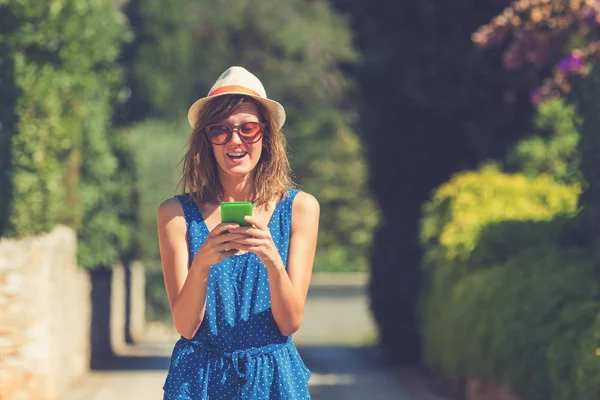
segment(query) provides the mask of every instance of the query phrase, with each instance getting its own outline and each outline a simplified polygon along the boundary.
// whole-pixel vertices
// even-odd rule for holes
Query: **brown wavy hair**
[[[286,149],[286,141],[283,131],[277,128],[274,118],[263,105],[251,97],[242,95],[225,95],[212,98],[199,113],[199,118],[190,136],[188,150],[183,159],[183,168],[181,181],[183,194],[189,193],[193,202],[198,206],[205,202],[221,202],[224,194],[217,172],[217,163],[212,150],[212,144],[205,132],[205,128],[211,124],[218,123],[225,119],[244,103],[251,102],[256,105],[261,121],[267,125],[262,140],[263,149],[258,163],[253,171],[254,185],[251,201],[257,206],[262,205],[279,196],[286,196],[289,188],[296,187],[291,174],[291,168]]]

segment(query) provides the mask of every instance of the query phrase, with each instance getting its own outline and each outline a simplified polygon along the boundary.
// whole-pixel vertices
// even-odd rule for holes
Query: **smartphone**
[[[236,223],[242,226],[249,226],[253,225],[244,220],[244,216],[253,216],[253,204],[250,202],[221,202],[221,223]]]
[[[253,204],[250,202],[221,202],[221,223],[236,223],[242,226],[249,226],[253,225],[244,220],[244,216],[253,216]],[[247,251],[240,250],[234,255],[242,255],[247,253]],[[229,231],[223,231],[223,234],[227,233]]]

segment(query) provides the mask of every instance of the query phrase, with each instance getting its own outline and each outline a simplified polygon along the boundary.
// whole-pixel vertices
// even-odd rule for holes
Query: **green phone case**
[[[251,226],[251,224],[245,221],[244,216],[253,216],[253,204],[250,202],[221,202],[221,222],[231,222],[239,224],[241,226]]]

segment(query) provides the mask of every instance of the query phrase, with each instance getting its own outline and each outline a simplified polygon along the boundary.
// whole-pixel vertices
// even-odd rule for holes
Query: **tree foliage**
[[[506,158],[508,167],[510,171],[523,173],[528,176],[532,177],[544,174],[552,176],[557,181],[570,184],[581,182],[583,178],[580,169],[579,142],[582,119],[577,113],[574,106],[566,103],[565,99],[549,99],[538,106],[536,115],[534,119],[535,134],[520,141],[508,154]]]
[[[181,175],[181,161],[184,155],[189,133],[188,124],[184,120],[174,123],[163,120],[155,120],[151,119],[144,122],[132,125],[119,131],[118,137],[123,139],[132,151],[131,157],[126,159],[133,163],[136,174],[136,189],[139,195],[134,203],[139,218],[136,228],[139,233],[134,240],[138,250],[136,254],[145,266],[146,286],[146,303],[147,319],[152,320],[164,320],[170,323],[171,319],[169,302],[165,293],[164,280],[161,265],[156,223],[157,209],[162,201],[177,194]]]
[[[109,135],[114,91],[120,79],[120,70],[117,63],[123,41],[128,37],[126,19],[115,1],[55,0],[41,2],[32,0],[0,0],[0,44],[3,48],[0,65],[3,80],[2,111],[0,115],[3,177],[1,230],[4,235],[19,237],[47,232],[60,223],[80,229],[80,260],[87,267],[116,261],[117,255],[127,244],[126,235],[119,232],[127,229],[116,213],[113,184],[119,173]],[[101,209],[107,224],[93,223],[94,217]],[[88,194],[96,190],[93,200]],[[95,249],[86,253],[86,248]]]

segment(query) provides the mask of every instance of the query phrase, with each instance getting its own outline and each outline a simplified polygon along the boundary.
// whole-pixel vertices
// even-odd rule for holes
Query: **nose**
[[[243,142],[240,137],[239,132],[239,127],[234,127],[232,130],[231,138],[230,143],[235,144],[239,144],[243,143]]]

